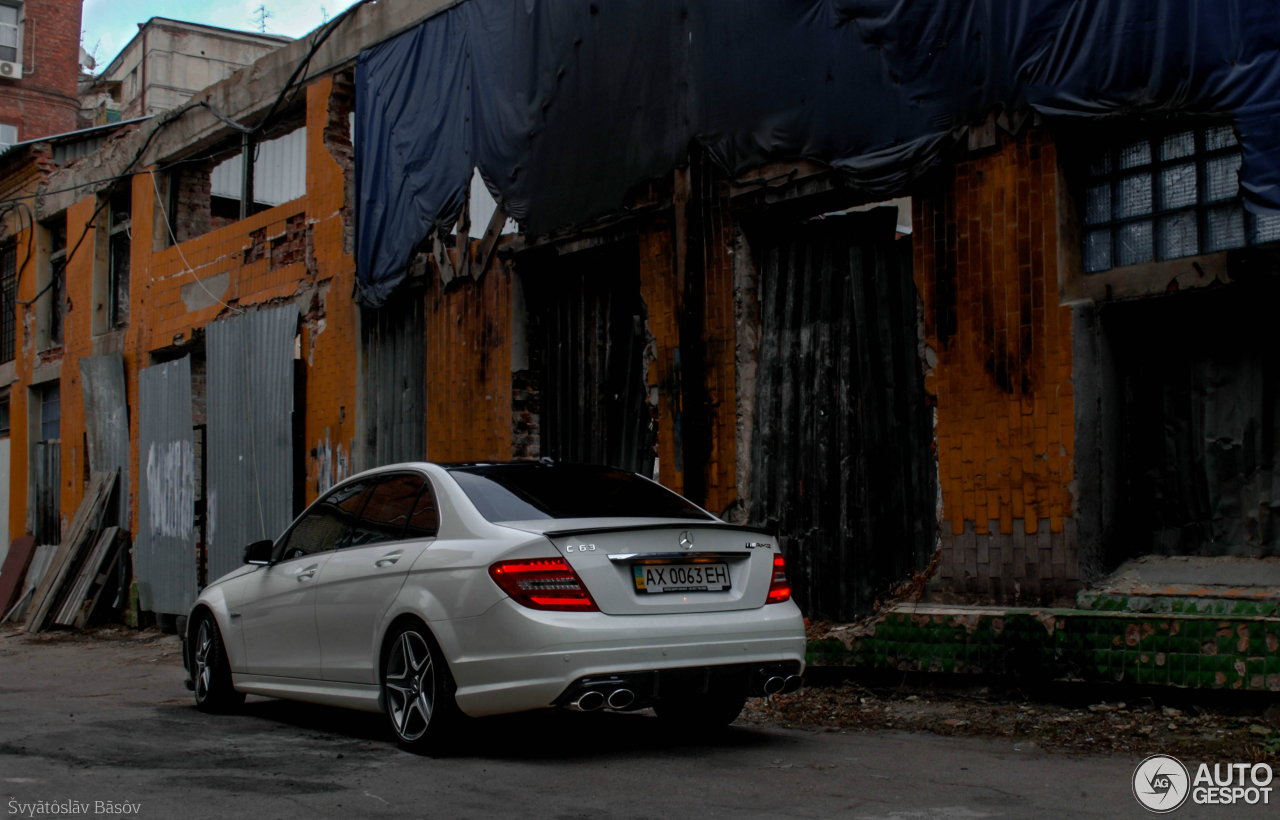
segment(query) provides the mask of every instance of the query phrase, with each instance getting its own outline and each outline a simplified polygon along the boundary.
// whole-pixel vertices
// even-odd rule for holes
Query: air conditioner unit
[[[19,80],[23,78],[23,66],[19,63],[4,61],[0,61],[0,78],[6,79]]]

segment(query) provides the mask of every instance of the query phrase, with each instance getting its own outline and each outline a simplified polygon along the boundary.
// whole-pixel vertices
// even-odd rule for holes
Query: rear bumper
[[[793,601],[745,610],[706,613],[619,616],[600,613],[547,612],[527,609],[505,598],[481,616],[433,625],[457,683],[456,701],[463,712],[476,717],[553,706],[577,681],[594,676],[733,665],[745,667],[792,661],[798,674],[803,668],[805,645],[803,617]]]

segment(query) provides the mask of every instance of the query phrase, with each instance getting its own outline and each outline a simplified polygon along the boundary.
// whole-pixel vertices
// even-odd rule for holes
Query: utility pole
[[[251,20],[258,28],[261,33],[266,33],[267,27],[267,21],[274,16],[270,11],[269,13],[264,4],[258,7],[255,11],[255,17]]]

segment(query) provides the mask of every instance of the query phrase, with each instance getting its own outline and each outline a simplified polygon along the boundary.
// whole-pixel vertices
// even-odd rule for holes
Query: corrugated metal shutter
[[[537,325],[542,370],[541,455],[563,461],[608,465],[652,476],[656,433],[651,416],[644,370],[645,327],[646,311],[639,291],[638,248],[633,239],[549,259],[541,271],[534,271],[525,294]]]
[[[422,289],[406,289],[398,297],[376,310],[366,310],[362,317],[366,384],[367,451],[371,467],[426,459],[425,403],[426,379],[424,306]]]
[[[72,160],[87,156],[98,150],[105,142],[105,137],[97,137],[68,143],[56,143],[53,147],[53,156],[55,164],[61,165]]]
[[[871,609],[876,596],[926,562],[936,542],[936,467],[931,451],[932,425],[918,352],[917,297],[911,273],[910,242],[894,241],[895,213],[886,209],[781,228],[753,242],[759,267],[760,342],[751,452],[750,522],[777,529],[795,597],[809,617],[847,621]]]
[[[208,572],[211,581],[242,565],[244,547],[257,540],[278,538],[293,518],[292,416],[294,396],[294,351],[298,317],[295,305],[241,314],[207,326],[208,475]]]
[[[81,376],[90,471],[103,472],[118,468],[121,480],[117,483],[115,511],[104,519],[105,525],[116,525],[127,529],[130,509],[130,437],[124,366],[121,354],[114,353],[99,356],[85,357],[79,360]]]
[[[184,358],[139,371],[139,466],[142,473],[140,484],[138,536],[134,549],[140,608],[158,613],[187,614],[197,595],[197,561],[194,513],[195,473],[192,420],[191,358]]]

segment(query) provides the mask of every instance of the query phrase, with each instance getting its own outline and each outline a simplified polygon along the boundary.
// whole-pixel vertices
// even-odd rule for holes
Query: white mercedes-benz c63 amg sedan
[[[544,462],[444,465],[414,462],[371,470],[344,481],[309,507],[278,540],[256,542],[245,549],[245,566],[209,584],[182,625],[188,681],[200,709],[218,711],[236,707],[248,693],[384,712],[401,745],[428,750],[457,719],[557,706],[581,710],[654,708],[659,717],[692,727],[732,723],[748,696],[798,689],[805,651],[804,619],[792,599],[777,541],[759,529],[730,525],[648,479],[624,470]]]

